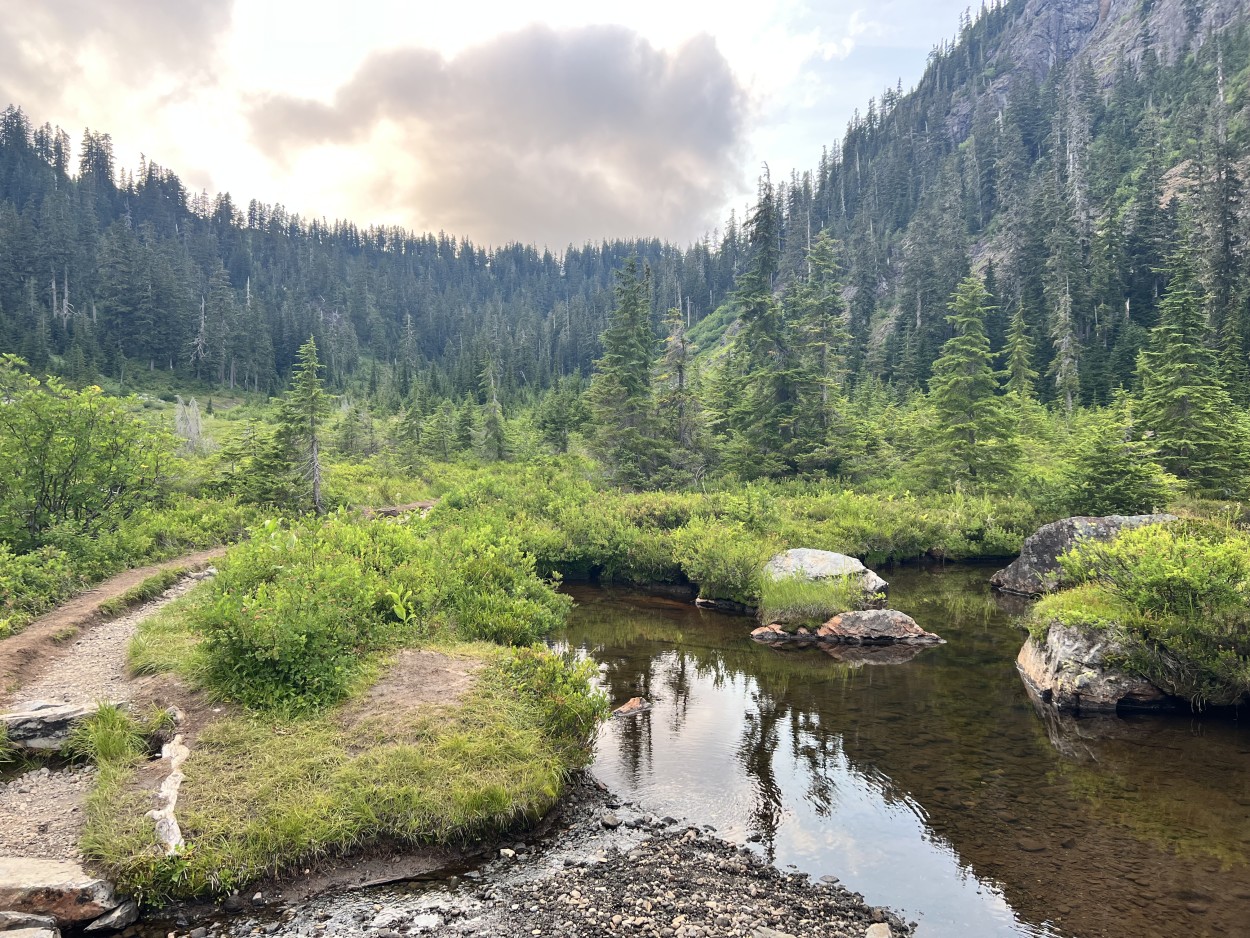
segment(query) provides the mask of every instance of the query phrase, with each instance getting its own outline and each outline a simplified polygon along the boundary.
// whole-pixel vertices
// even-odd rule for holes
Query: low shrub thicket
[[[597,488],[590,465],[571,457],[526,465],[472,469],[461,466],[440,466],[432,484],[445,495],[430,517],[434,530],[486,524],[515,538],[543,575],[556,571],[569,578],[599,576],[607,580],[638,585],[665,582],[693,582],[704,596],[757,605],[759,598],[759,568],[774,552],[793,547],[824,549],[855,555],[870,564],[932,556],[955,560],[1009,557],[1044,519],[1024,498],[953,493],[923,497],[865,495],[810,482],[754,483],[704,492],[627,492]]]
[[[18,631],[30,621],[75,594],[126,568],[170,558],[191,551],[235,540],[260,519],[259,510],[233,501],[186,497],[170,505],[141,509],[114,529],[90,536],[65,525],[45,531],[45,544],[27,553],[16,553],[0,542],[0,638]]]
[[[192,624],[204,637],[205,678],[219,692],[250,707],[300,712],[318,710],[345,697],[355,681],[367,672],[371,652],[395,645],[416,643],[437,630],[464,640],[482,639],[502,644],[530,645],[561,623],[572,602],[535,575],[534,561],[508,535],[488,524],[433,530],[418,517],[396,522],[366,521],[344,512],[327,520],[312,519],[287,525],[271,521],[256,530],[250,540],[232,549],[204,601],[192,607]]]

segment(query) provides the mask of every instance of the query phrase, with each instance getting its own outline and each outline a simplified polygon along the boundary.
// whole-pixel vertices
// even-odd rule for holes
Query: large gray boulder
[[[1176,708],[1177,701],[1146,680],[1114,667],[1108,662],[1123,655],[1125,649],[1114,637],[1103,631],[1051,623],[1044,642],[1030,637],[1018,655],[1017,668],[1029,691],[1041,703],[1062,711],[1080,713],[1112,713],[1118,710],[1167,710]]]
[[[1176,516],[1167,513],[1131,516],[1115,515],[1101,517],[1079,516],[1059,520],[1043,526],[1025,540],[1019,558],[991,578],[991,585],[995,588],[1007,592],[1025,595],[1035,595],[1056,590],[1067,585],[1058,558],[1084,539],[1109,540],[1125,530],[1151,524],[1163,523],[1177,520]]]
[[[856,577],[866,594],[871,595],[886,591],[888,583],[856,558],[835,552],[803,548],[785,551],[772,557],[764,567],[764,575],[774,580],[779,580],[795,577],[811,580],[819,580],[840,577]]]
[[[61,925],[74,925],[93,921],[121,904],[110,883],[91,874],[74,861],[38,858],[0,857],[0,908],[14,912],[52,917]]]

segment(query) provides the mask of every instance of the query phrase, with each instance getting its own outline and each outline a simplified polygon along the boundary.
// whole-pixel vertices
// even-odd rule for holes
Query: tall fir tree
[[[1018,447],[999,396],[985,321],[989,311],[988,297],[981,279],[971,274],[958,285],[948,305],[951,312],[946,318],[955,333],[943,346],[929,383],[929,396],[940,422],[940,438],[935,444],[944,468],[952,480],[982,485],[1002,480],[1014,471]]]
[[[631,258],[618,275],[616,289],[616,308],[602,337],[603,356],[596,362],[588,396],[595,429],[593,448],[615,481],[629,485],[643,485],[649,477],[656,462],[657,441],[654,435],[652,373],[656,351],[656,340],[650,319],[650,271],[640,270],[636,259]]]
[[[1160,305],[1159,323],[1151,330],[1149,345],[1139,356],[1137,371],[1141,389],[1139,414],[1142,424],[1153,433],[1160,460],[1168,471],[1202,491],[1225,495],[1241,493],[1246,488],[1248,449],[1243,414],[1239,413],[1217,376],[1215,355],[1207,345],[1208,324],[1190,258],[1184,250],[1174,255],[1169,264],[1169,284]]]

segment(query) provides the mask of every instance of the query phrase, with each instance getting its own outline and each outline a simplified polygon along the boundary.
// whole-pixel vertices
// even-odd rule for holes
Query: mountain
[[[1250,141],[1250,37],[1244,0],[1012,0],[964,18],[956,37],[937,45],[915,90],[887,89],[860,112],[813,173],[761,181],[761,201],[749,227],[729,220],[723,237],[684,249],[652,240],[571,247],[559,257],[518,243],[490,252],[453,237],[298,218],[279,207],[190,194],[172,171],[148,162],[133,172],[118,170],[107,135],[86,133],[76,171],[70,171],[68,136],[9,107],[0,120],[0,348],[80,381],[97,374],[129,381],[141,372],[172,371],[178,380],[272,392],[281,386],[303,338],[317,336],[336,388],[356,383],[393,408],[410,396],[483,398],[487,371],[506,402],[551,388],[563,376],[589,374],[612,303],[613,273],[634,253],[651,268],[652,323],[675,305],[706,350],[737,329],[736,280],[757,254],[762,209],[778,255],[770,286],[780,298],[806,280],[809,250],[822,230],[834,239],[846,309],[846,383],[884,382],[900,393],[925,387],[948,327],[946,301],[969,270],[983,274],[996,309],[987,325],[993,351],[1004,351],[1010,318],[1018,313],[1030,338],[1044,398],[1096,402],[1127,385],[1167,284],[1166,264],[1179,251],[1191,258],[1225,383],[1244,398],[1238,378],[1250,373],[1250,226],[1242,200]]]

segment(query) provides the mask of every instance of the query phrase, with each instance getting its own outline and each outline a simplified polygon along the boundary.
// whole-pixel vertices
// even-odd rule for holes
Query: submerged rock
[[[797,548],[776,555],[764,566],[764,574],[774,580],[780,580],[795,577],[811,580],[819,580],[840,577],[857,577],[865,593],[872,595],[883,592],[888,588],[888,583],[856,558],[835,552],[803,548]]]
[[[802,645],[818,644],[830,646],[873,646],[884,649],[894,646],[925,646],[945,643],[940,637],[923,629],[909,616],[896,610],[884,609],[873,609],[838,614],[813,631],[802,627],[792,632],[775,623],[756,628],[751,633],[752,639],[765,643],[794,643]],[[878,663],[893,663],[910,659],[914,655],[883,656]]]
[[[1176,516],[1167,513],[1131,516],[1115,515],[1101,517],[1079,516],[1059,520],[1043,526],[1024,541],[1019,558],[991,578],[991,585],[995,588],[1007,592],[1025,595],[1034,595],[1052,591],[1067,585],[1058,558],[1084,539],[1109,540],[1125,530],[1151,524],[1164,523],[1177,520]]]
[[[644,698],[638,697],[634,697],[613,711],[613,715],[622,717],[633,716],[640,714],[651,709],[651,704]]]
[[[1166,710],[1175,708],[1178,702],[1147,680],[1130,674],[1107,662],[1123,654],[1124,649],[1115,639],[1103,632],[1051,623],[1044,643],[1030,637],[1017,657],[1017,668],[1030,692],[1041,702],[1061,710],[1082,713],[1103,713],[1121,710]]]
[[[98,918],[120,905],[111,883],[89,874],[80,864],[71,861],[33,858],[0,857],[0,908],[19,913],[51,916],[61,925],[81,924]]]

